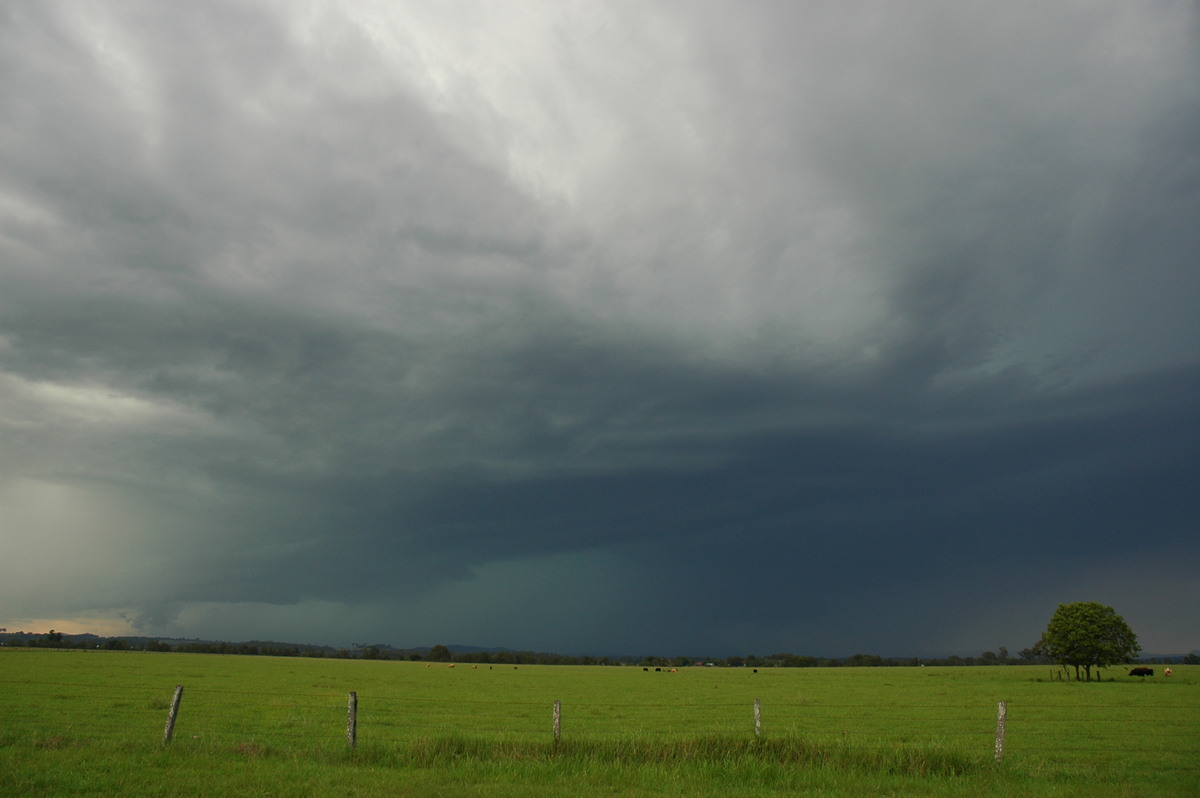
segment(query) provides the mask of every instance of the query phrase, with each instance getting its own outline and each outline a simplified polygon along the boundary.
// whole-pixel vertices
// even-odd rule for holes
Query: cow
[[[1168,667],[1163,670],[1163,675],[1168,677],[1172,675],[1172,669]]]
[[[1141,677],[1150,676],[1154,676],[1154,669],[1148,667],[1140,666],[1130,670],[1129,675]]]

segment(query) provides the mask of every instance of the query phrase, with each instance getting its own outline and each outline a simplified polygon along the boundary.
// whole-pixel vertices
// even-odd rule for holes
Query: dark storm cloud
[[[1148,630],[1147,646],[1195,647],[1195,621],[1159,611],[1194,599],[1197,444],[1197,280],[1200,107],[1195,10],[1186,4],[1009,7],[814,3],[700,11],[634,4],[517,15],[390,4],[294,9],[269,3],[111,6],[58,2],[0,10],[0,138],[0,504],[5,540],[35,565],[0,589],[12,620],[134,618],[144,630],[227,637],[384,638],[401,645],[453,640],[558,650],[821,653],[946,651],[1031,644],[1057,601],[1102,599]],[[48,595],[49,562],[62,584]]]

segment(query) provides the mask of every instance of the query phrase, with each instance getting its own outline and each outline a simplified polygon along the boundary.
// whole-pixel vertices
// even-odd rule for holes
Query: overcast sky
[[[322,643],[468,644],[577,654],[970,654],[1034,644],[1059,602],[1100,601],[1125,616],[1148,652],[1200,650],[1200,12],[1185,0],[1057,2],[392,2],[0,0],[0,624],[9,628]]]

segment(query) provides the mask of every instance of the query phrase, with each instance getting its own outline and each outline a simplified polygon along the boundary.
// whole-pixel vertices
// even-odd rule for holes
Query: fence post
[[[555,700],[553,704],[553,732],[555,744],[559,743],[561,739],[561,700]]]
[[[997,722],[995,742],[995,761],[998,763],[1002,761],[1004,748],[1006,725],[1007,705],[1007,701],[998,701],[998,707]]]
[[[754,725],[756,738],[761,738],[761,704],[760,699],[756,698],[754,701]]]
[[[347,743],[350,748],[355,748],[357,736],[357,695],[356,691],[350,691],[348,701],[347,732],[346,730]]]
[[[170,705],[166,722],[163,741],[164,745],[168,744],[172,741],[174,730],[183,690],[183,685],[181,684],[176,686],[171,704]]]

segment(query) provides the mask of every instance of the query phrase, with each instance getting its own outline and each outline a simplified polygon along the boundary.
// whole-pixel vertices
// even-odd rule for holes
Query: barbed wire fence
[[[1001,762],[1012,756],[1067,768],[1094,769],[1098,760],[1110,767],[1141,766],[1160,771],[1200,772],[1200,707],[1171,704],[1029,704],[1000,701],[993,705],[796,702],[627,703],[518,699],[454,699],[364,694],[358,691],[278,692],[153,685],[129,685],[0,680],[0,745],[25,739],[42,748],[89,741],[175,745],[194,743],[228,746],[242,751],[356,748],[359,744],[400,745],[453,736],[512,741],[608,741],[632,738],[663,741],[702,737],[804,740],[814,744],[885,750],[900,746],[948,748]]]

